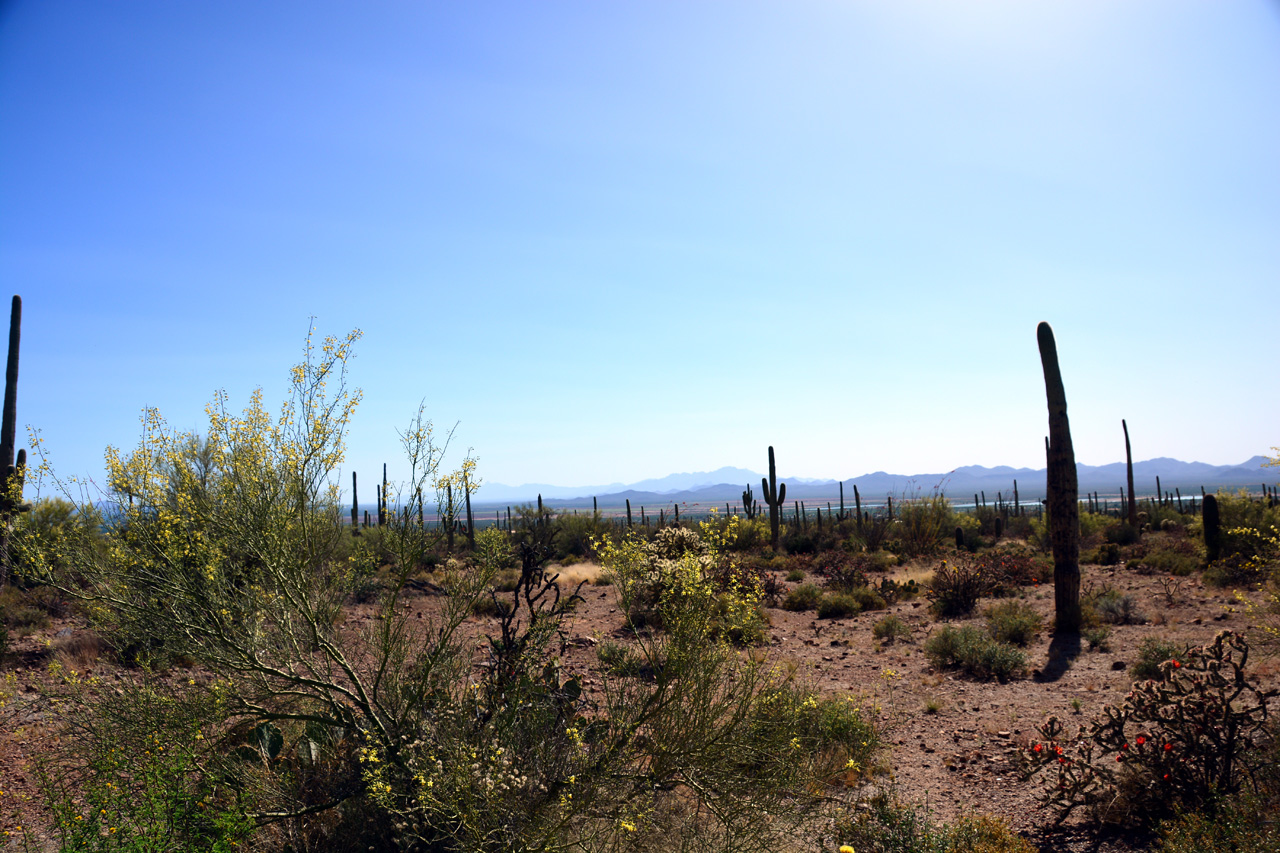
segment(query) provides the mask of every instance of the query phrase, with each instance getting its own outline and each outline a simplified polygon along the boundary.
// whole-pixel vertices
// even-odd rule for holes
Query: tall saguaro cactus
[[[1055,632],[1077,632],[1081,624],[1080,601],[1078,477],[1067,412],[1067,406],[1053,331],[1047,323],[1041,322],[1036,330],[1045,381],[1050,433],[1046,441],[1047,469],[1047,507],[1054,566],[1055,604]]]
[[[777,484],[774,448],[771,445],[768,449],[769,469],[768,478],[762,478],[762,487],[763,497],[770,510],[771,546],[776,551],[779,545],[779,528],[781,508],[785,500],[785,484]]]
[[[1127,521],[1130,526],[1136,528],[1138,520],[1137,515],[1137,506],[1130,441],[1126,421],[1122,418],[1122,425],[1125,441],[1128,495],[1127,506]]]
[[[360,536],[357,490],[357,473],[353,469],[352,474],[352,500],[351,517],[352,537]]]
[[[21,296],[15,295],[12,300],[2,416],[0,423],[0,588],[8,582],[11,567],[10,536],[17,515],[29,509],[22,499],[24,472],[26,465],[25,452],[20,450],[15,463],[16,425],[16,398],[18,375],[21,320]]]

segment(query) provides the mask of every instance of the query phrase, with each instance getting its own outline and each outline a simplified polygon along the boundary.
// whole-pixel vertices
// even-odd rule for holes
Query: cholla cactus
[[[1161,679],[1138,682],[1119,706],[1105,706],[1101,716],[1068,737],[1061,719],[1051,716],[1037,729],[1043,740],[1032,743],[1025,754],[1028,775],[1048,774],[1042,800],[1057,812],[1059,823],[1078,807],[1086,807],[1098,822],[1148,825],[1180,808],[1195,808],[1214,796],[1238,790],[1266,760],[1261,747],[1268,715],[1267,703],[1280,692],[1262,689],[1244,676],[1249,650],[1244,635],[1224,630],[1210,644],[1160,664]]]

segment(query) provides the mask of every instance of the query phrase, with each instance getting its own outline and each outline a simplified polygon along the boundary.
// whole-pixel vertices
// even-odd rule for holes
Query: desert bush
[[[1140,569],[1155,572],[1162,572],[1178,576],[1186,576],[1192,574],[1199,568],[1200,558],[1194,543],[1185,536],[1172,536],[1165,534],[1158,534],[1147,538],[1142,553],[1131,557],[1130,564]]]
[[[846,846],[857,851],[882,851],[886,853],[1034,853],[1036,848],[1012,831],[1002,819],[980,814],[960,818],[956,823],[939,825],[930,822],[927,810],[902,804],[890,793],[880,793],[862,802],[847,816],[837,819],[831,829],[832,841],[821,848],[824,853],[836,853]]]
[[[960,668],[967,674],[980,679],[994,679],[1004,682],[1020,673],[1026,667],[1026,657],[1024,653],[1012,645],[994,640],[986,631],[975,626],[962,626],[945,625],[925,641],[924,651],[933,666],[938,669]]]
[[[1148,826],[1173,815],[1176,808],[1196,809],[1251,784],[1268,759],[1267,703],[1278,691],[1264,690],[1244,675],[1250,650],[1242,635],[1227,630],[1203,648],[1190,650],[1182,660],[1169,660],[1160,666],[1165,679],[1137,683],[1120,706],[1107,706],[1100,717],[1081,727],[1074,737],[1066,737],[1062,720],[1051,716],[1038,729],[1042,741],[1034,743],[1026,753],[1030,775],[1045,774],[1043,802],[1057,812],[1059,823],[1078,808],[1084,808],[1095,823]]]
[[[1145,638],[1140,642],[1137,650],[1138,658],[1129,668],[1129,674],[1134,680],[1161,679],[1167,671],[1161,667],[1165,662],[1186,657],[1187,647],[1163,638],[1151,636]]]
[[[911,636],[911,628],[897,616],[890,613],[875,622],[872,629],[872,634],[875,639],[891,643],[900,640],[908,640]]]
[[[497,526],[490,526],[477,530],[475,537],[475,546],[470,555],[471,562],[485,572],[494,573],[512,569],[517,565],[517,558],[508,533]]]
[[[1139,609],[1135,597],[1129,594],[1123,594],[1111,587],[1106,586],[1099,590],[1085,595],[1082,600],[1082,608],[1092,612],[1098,621],[1109,624],[1139,624],[1145,622],[1146,618]]]
[[[1103,532],[1103,536],[1106,543],[1121,546],[1133,545],[1140,540],[1140,530],[1126,521],[1118,521],[1105,528]]]
[[[560,512],[555,516],[554,523],[555,531],[553,543],[555,560],[583,560],[592,557],[592,542],[611,533],[614,527],[609,521],[593,514],[566,512]]]
[[[1112,543],[1104,543],[1096,548],[1081,554],[1081,563],[1109,566],[1118,564],[1121,558],[1119,545]]]
[[[829,593],[822,596],[817,605],[817,618],[822,619],[836,619],[849,617],[861,612],[861,606],[857,598],[847,593]]]
[[[864,550],[870,553],[879,552],[889,537],[891,532],[892,524],[886,511],[866,511],[861,525],[856,525],[846,542],[845,546],[847,550],[854,551]]]
[[[1026,646],[1043,627],[1043,617],[1029,605],[1016,601],[1006,601],[985,609],[983,616],[989,632],[994,639],[1000,642],[1021,646]]]
[[[1280,827],[1274,819],[1277,804],[1247,793],[1240,796],[1224,798],[1210,809],[1181,811],[1177,816],[1163,822],[1159,829],[1159,850],[1163,853],[1203,853],[1207,851],[1230,851],[1234,853],[1273,853],[1280,848]]]
[[[782,609],[790,611],[805,611],[815,609],[823,595],[821,590],[816,584],[803,584],[794,588],[788,592],[782,603]]]
[[[995,587],[996,580],[989,568],[970,558],[958,558],[950,562],[942,561],[929,583],[925,593],[932,603],[933,610],[938,616],[945,617],[963,616],[972,612],[979,598],[991,594]]]
[[[881,745],[880,734],[866,719],[851,697],[842,698],[824,697],[790,683],[783,683],[766,692],[756,706],[749,722],[749,738],[762,748],[775,743],[774,752],[754,750],[744,758],[743,764],[757,774],[774,772],[778,763],[799,759],[811,762],[815,778],[833,782],[838,775],[846,783],[866,774],[872,758]]]
[[[949,501],[942,494],[935,494],[925,497],[905,498],[895,504],[895,522],[890,535],[901,543],[901,552],[911,557],[933,554],[952,534],[956,526],[955,514]]]
[[[801,555],[818,553],[820,542],[814,534],[807,530],[803,530],[793,524],[782,542],[783,549],[789,554],[796,554]]]
[[[0,587],[0,626],[14,636],[25,636],[37,630],[47,627],[50,621],[50,615],[47,608],[41,606],[31,593],[16,586]]]
[[[66,704],[65,724],[54,753],[45,753],[36,768],[44,800],[52,816],[51,832],[62,851],[125,851],[158,850],[232,852],[258,830],[249,813],[257,807],[255,786],[248,784],[254,769],[231,755],[234,747],[218,698],[208,693],[125,681],[115,690],[90,701],[84,684],[77,684],[59,700]]]
[[[1096,626],[1087,626],[1082,628],[1082,635],[1086,641],[1091,651],[1100,651],[1105,652],[1110,650],[1110,628],[1102,625]]]
[[[855,554],[825,553],[815,560],[814,567],[816,574],[823,578],[824,587],[832,591],[847,591],[866,586],[868,582],[866,567],[869,561],[866,554]]]
[[[848,593],[858,605],[861,611],[882,610],[888,606],[886,599],[875,587],[866,586],[852,588]]]
[[[786,578],[787,582],[796,583],[803,581],[806,575],[804,571],[799,569],[793,569],[787,572]]]

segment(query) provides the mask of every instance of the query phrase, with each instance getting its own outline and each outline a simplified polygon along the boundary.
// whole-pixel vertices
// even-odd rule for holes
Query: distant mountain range
[[[548,484],[525,484],[518,487],[486,482],[476,496],[476,505],[488,507],[534,501],[538,495],[560,507],[591,507],[594,497],[602,507],[623,505],[627,499],[633,504],[657,507],[677,503],[693,507],[740,503],[743,490],[750,484],[755,498],[759,501],[761,473],[736,467],[725,467],[709,472],[679,473],[629,484],[616,483],[600,486],[559,486]],[[901,475],[878,471],[843,481],[845,501],[852,504],[855,485],[864,503],[880,503],[887,497],[929,495],[938,490],[956,501],[972,501],[974,493],[992,503],[998,494],[1011,501],[1016,480],[1019,501],[1038,501],[1045,496],[1045,469],[966,466],[944,473]],[[1140,497],[1156,494],[1157,477],[1164,492],[1180,490],[1183,496],[1198,495],[1202,486],[1206,491],[1243,487],[1259,490],[1263,482],[1271,484],[1280,480],[1277,469],[1265,469],[1266,457],[1256,456],[1237,465],[1217,466],[1162,457],[1134,463],[1135,488]],[[1080,492],[1116,497],[1127,482],[1126,464],[1118,462],[1100,466],[1077,465]],[[782,477],[780,481],[787,484],[787,499],[812,502],[839,501],[841,481]]]

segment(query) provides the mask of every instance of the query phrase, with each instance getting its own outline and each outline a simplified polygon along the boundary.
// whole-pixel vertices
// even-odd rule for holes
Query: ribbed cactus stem
[[[26,509],[22,496],[22,470],[25,466],[25,459],[15,464],[16,424],[16,398],[18,377],[21,324],[21,296],[15,295],[12,299],[2,418],[0,422],[0,588],[8,582],[12,561],[10,550],[10,538],[17,515]]]
[[[1221,531],[1219,507],[1215,495],[1207,494],[1203,497],[1202,506],[1202,522],[1207,561],[1210,565],[1219,559],[1221,554]]]
[[[770,510],[771,546],[776,552],[779,545],[779,532],[781,508],[785,500],[785,484],[777,484],[774,448],[768,447],[769,473],[768,478],[762,478],[762,490],[764,499]]]
[[[1037,339],[1045,381],[1050,435],[1046,438],[1047,456],[1047,509],[1049,516],[1050,537],[1055,567],[1055,631],[1061,633],[1077,633],[1081,624],[1080,601],[1078,478],[1069,424],[1065,394],[1053,332],[1049,324],[1041,322],[1037,329]]]
[[[1128,496],[1127,507],[1127,521],[1132,527],[1137,528],[1137,506],[1130,441],[1126,421],[1122,418],[1122,426],[1125,442]]]
[[[359,523],[359,517],[357,491],[357,475],[355,471],[352,472],[352,499],[351,516],[352,536],[360,536]]]

